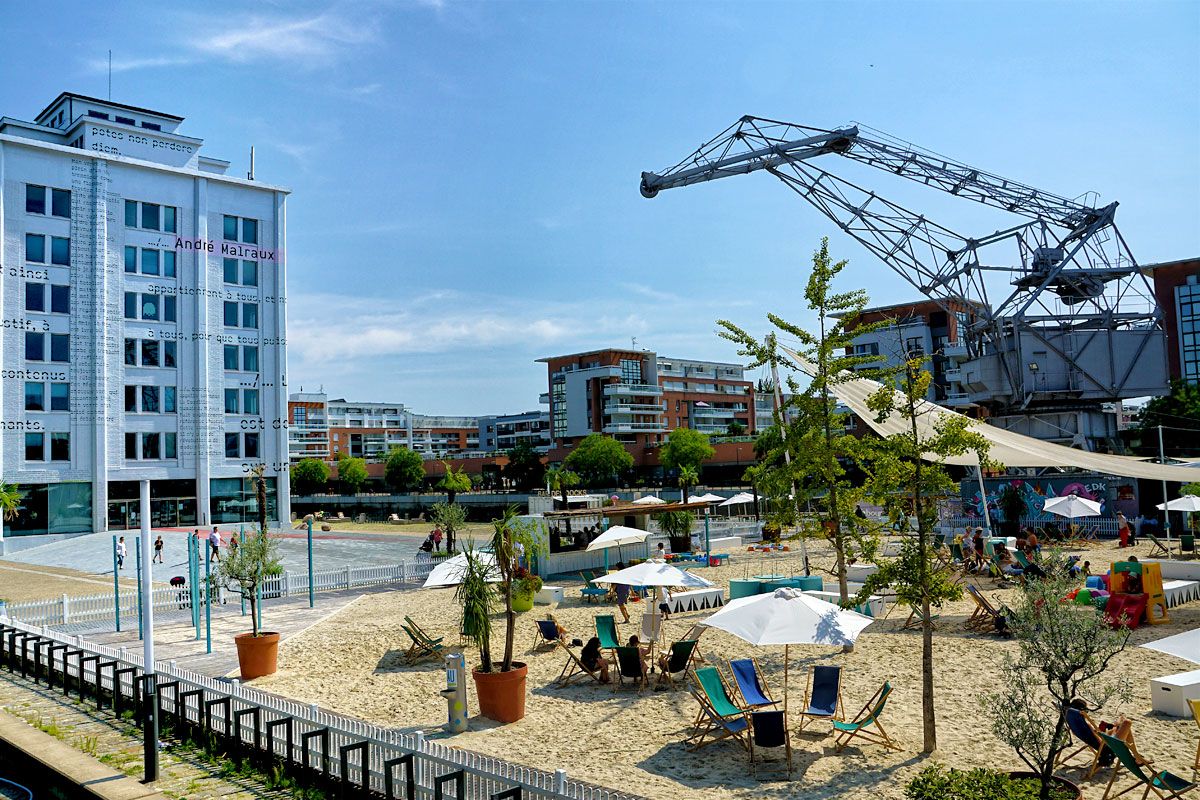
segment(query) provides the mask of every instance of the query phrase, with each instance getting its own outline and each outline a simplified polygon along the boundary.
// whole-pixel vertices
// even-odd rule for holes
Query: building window
[[[105,120],[109,120],[109,115],[106,113],[93,110],[87,110],[87,116],[93,118]]]
[[[132,246],[126,246],[124,249],[124,272],[132,274],[136,274],[137,270],[137,248]]]
[[[151,294],[141,294],[141,319],[146,320],[153,320],[157,321],[159,318],[159,300],[158,296]]]
[[[238,260],[233,258],[225,258],[223,261],[223,278],[225,283],[232,284],[237,284],[239,275],[238,266]]]
[[[137,201],[125,200],[125,227],[136,228],[138,225],[138,206]]]
[[[148,130],[158,131],[162,131],[161,125],[157,123],[143,121],[141,123],[141,127]]]
[[[141,270],[142,274],[151,275],[159,275],[160,271],[159,256],[159,251],[152,249],[141,249]]]
[[[52,432],[50,435],[50,461],[70,461],[70,434],[66,432]]]
[[[41,215],[46,215],[46,198],[47,186],[26,185],[26,212]],[[51,199],[50,211],[52,216],[63,218],[70,218],[71,191],[61,189],[50,189]]]
[[[176,253],[172,250],[164,250],[161,254],[162,258],[163,274],[166,277],[176,277]]]
[[[167,432],[163,434],[163,458],[168,459],[173,459],[177,458],[177,434],[174,432]]]
[[[246,433],[244,436],[244,457],[249,458],[258,458],[260,454],[260,450],[259,446],[260,438],[258,433]]]
[[[141,411],[144,413],[160,413],[160,390],[158,386],[141,386]]]
[[[167,368],[174,368],[177,366],[176,362],[177,344],[173,341],[163,342],[163,366]]]
[[[258,286],[258,263],[255,261],[242,260],[242,284],[248,286]]]
[[[223,353],[224,357],[224,369],[234,371],[238,370],[238,345],[225,345]]]
[[[259,370],[259,350],[257,346],[243,346],[243,362],[242,366],[244,371],[255,372]]]
[[[25,382],[25,393],[24,406],[26,411],[45,411],[44,398],[44,384],[37,382]]]
[[[173,296],[165,296],[162,298],[163,314],[163,322],[177,322],[177,299]]]
[[[243,392],[243,413],[256,415],[259,414],[259,391],[256,389],[245,389]]]
[[[177,208],[158,204],[125,200],[125,227],[173,233],[177,233]]]
[[[28,184],[26,186],[26,204],[25,209],[27,213],[42,215],[46,214],[46,187]]]
[[[257,220],[225,215],[223,219],[223,238],[228,241],[240,242],[258,244],[258,224]]]
[[[138,340],[127,338],[124,341],[124,365],[138,366]]]
[[[136,320],[138,316],[138,295],[134,292],[124,292],[124,318]]]
[[[163,413],[176,413],[176,386],[163,386]]]
[[[124,390],[124,409],[126,413],[137,413],[138,386],[125,385]]]
[[[62,313],[66,314],[70,313],[70,289],[68,285],[50,285],[51,296],[50,309],[51,313]]]
[[[125,433],[125,458],[128,460],[136,460],[138,457],[138,434],[134,433]]]
[[[45,460],[44,449],[44,433],[27,433],[25,435],[25,460],[41,462]]]
[[[620,362],[622,384],[640,384],[642,381],[642,364],[640,360],[621,359]]]
[[[70,241],[68,238],[56,237],[51,237],[51,264],[62,266],[70,266]]]
[[[70,218],[71,214],[71,192],[68,190],[56,189],[51,189],[51,215],[56,217],[65,218]]]
[[[35,312],[45,312],[45,284],[38,283],[26,282],[25,287],[25,310]]]
[[[50,402],[50,411],[70,411],[70,383],[51,383]]]
[[[159,342],[154,340],[141,340],[141,366],[155,367],[160,366],[160,355]]]
[[[239,414],[239,389],[224,389],[224,414]]]
[[[131,118],[117,115],[119,116],[115,116],[115,121],[118,123],[132,126],[135,125],[135,120]]]
[[[37,332],[29,332],[28,330],[25,334],[25,359],[28,361],[45,361],[45,353],[44,334]]]
[[[160,212],[160,206],[152,203],[141,203],[141,228],[152,230],[161,230]]]
[[[255,303],[242,303],[242,327],[252,329],[258,329],[258,305]]]
[[[143,434],[142,449],[142,458],[145,460],[156,460],[161,458],[160,445],[160,434],[156,432],[151,432]]]
[[[172,233],[177,231],[177,211],[175,207],[165,206],[162,208],[163,214],[163,230]]]
[[[25,260],[30,263],[46,263],[45,236],[37,234],[26,234],[25,241]]]
[[[227,458],[240,458],[240,437],[238,433],[225,433],[225,454]]]
[[[238,312],[238,303],[225,301],[223,308],[223,319],[225,327],[237,327],[239,319]]]

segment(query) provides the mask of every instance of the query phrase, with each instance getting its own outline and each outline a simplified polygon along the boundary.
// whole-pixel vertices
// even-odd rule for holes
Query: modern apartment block
[[[255,465],[266,465],[271,518],[288,519],[285,326],[286,188],[226,174],[230,163],[201,153],[204,140],[179,133],[182,117],[64,92],[30,121],[0,117],[0,277],[3,434],[0,438],[0,473],[23,492],[22,508],[8,533],[70,533],[138,526],[138,481],[150,480],[154,526],[188,526],[242,521],[254,515],[254,491],[247,476]]]
[[[1170,378],[1191,383],[1200,382],[1200,257],[1143,266],[1143,271],[1152,277],[1155,296],[1162,313],[1167,339],[1167,357]]]
[[[686,427],[709,433],[726,433],[735,422],[747,433],[755,432],[757,417],[754,384],[744,379],[744,368],[737,364],[662,357],[647,350],[606,349],[538,359],[547,365],[549,392],[541,397],[549,406],[551,437],[556,447],[573,444],[592,433],[600,432],[633,447],[653,447],[675,428]]]
[[[289,451],[292,462],[308,457],[335,461],[341,454],[370,459],[383,458],[392,447],[403,446],[431,458],[478,449],[480,436],[479,420],[474,417],[452,416],[433,416],[413,413],[402,404],[348,401],[344,399],[329,400],[323,392],[297,392],[289,397]]]
[[[524,443],[541,452],[548,450],[551,445],[549,412],[543,411],[531,411],[516,414],[488,416],[479,418],[478,449],[486,453],[509,450],[519,444]]]

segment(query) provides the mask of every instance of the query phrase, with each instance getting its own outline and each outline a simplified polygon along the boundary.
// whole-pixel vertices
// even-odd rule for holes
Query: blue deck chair
[[[1101,739],[1115,754],[1120,766],[1127,770],[1137,782],[1111,797],[1117,797],[1144,786],[1143,800],[1149,796],[1151,792],[1160,800],[1173,800],[1196,788],[1197,784],[1163,770],[1148,776],[1143,769],[1147,764],[1134,753],[1125,741],[1104,733],[1098,733]],[[1120,769],[1115,767],[1103,797],[1108,799]]]
[[[781,710],[757,710],[750,713],[750,755],[752,775],[757,776],[757,760],[755,756],[755,748],[766,749],[784,747],[786,754],[786,762],[788,778],[792,776],[792,748],[785,713]]]
[[[747,732],[749,724],[744,711],[732,701],[718,670],[711,666],[703,666],[691,673],[696,685],[688,688],[701,706],[692,727],[692,732],[685,741],[693,751],[712,743],[733,737],[744,747],[749,747]]]
[[[870,742],[879,744],[889,749],[901,750],[900,746],[888,735],[881,722],[880,718],[892,689],[890,682],[885,682],[879,691],[867,702],[854,719],[848,722],[837,720],[832,722],[835,732],[835,749],[840,751],[846,747],[852,739],[858,737]]]
[[[535,649],[541,646],[549,645],[552,646],[561,638],[557,621],[552,617],[544,620],[535,620],[536,627],[535,638],[533,646]]]
[[[1066,766],[1068,762],[1081,754],[1090,759],[1086,774],[1089,779],[1093,776],[1100,766],[1100,757],[1104,747],[1104,743],[1099,737],[1099,732],[1089,716],[1084,711],[1074,708],[1068,708],[1066,714],[1066,722],[1071,734],[1076,742],[1081,746],[1071,752],[1069,747],[1063,750],[1058,761],[1058,766]]]
[[[807,681],[803,709],[800,713],[800,723],[799,730],[802,732],[807,721],[814,719],[820,719],[832,721],[844,719],[844,711],[840,691],[841,666],[822,666],[818,665],[813,667]]]
[[[777,701],[773,701],[767,695],[759,676],[757,664],[753,659],[730,660],[730,668],[734,678],[735,684],[747,708],[755,709],[764,707],[777,705]]]
[[[601,647],[608,650],[613,650],[622,646],[619,639],[616,628],[615,619],[614,615],[599,615],[595,617],[595,625],[597,637],[600,639]]]

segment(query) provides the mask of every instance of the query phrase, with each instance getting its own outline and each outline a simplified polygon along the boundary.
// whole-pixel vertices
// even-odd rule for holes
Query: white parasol
[[[640,505],[653,505],[664,504],[667,502],[654,495],[647,495],[633,501],[633,504]]]
[[[432,569],[422,588],[439,588],[458,585],[462,581],[467,569],[467,557],[464,552],[446,559]],[[489,566],[488,582],[495,583],[501,581],[501,576],[493,553],[477,551],[475,556]]]

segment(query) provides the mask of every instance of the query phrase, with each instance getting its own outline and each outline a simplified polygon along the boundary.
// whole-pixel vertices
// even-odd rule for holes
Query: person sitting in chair
[[[580,661],[587,670],[599,673],[601,684],[610,682],[608,661],[602,657],[601,644],[598,637],[591,637],[586,644],[580,654]]]

